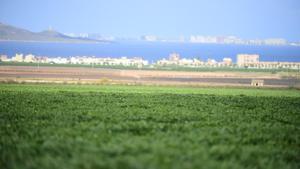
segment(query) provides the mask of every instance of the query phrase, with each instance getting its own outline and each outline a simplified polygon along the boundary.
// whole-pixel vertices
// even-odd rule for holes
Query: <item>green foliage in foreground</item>
[[[155,92],[155,87],[143,87],[101,86],[78,86],[6,85],[0,85],[0,168],[50,169],[55,168],[101,168],[105,169],[112,168],[145,168],[154,169],[163,168],[194,169],[225,168],[232,169],[236,168],[287,169],[300,168],[300,97],[291,97],[276,95],[257,96],[249,93],[256,91],[258,93],[263,90],[236,89],[235,94],[226,91],[235,89],[223,89],[229,94],[218,94],[211,91],[215,88],[199,89],[194,89],[197,93],[188,92],[193,89],[160,88]],[[128,90],[132,89],[131,92],[117,92],[118,89]],[[268,94],[278,90],[266,90]],[[290,90],[279,90],[281,94]],[[244,90],[243,96],[237,93]]]

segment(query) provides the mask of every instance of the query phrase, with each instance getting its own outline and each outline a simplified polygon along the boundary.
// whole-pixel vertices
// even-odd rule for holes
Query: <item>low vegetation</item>
[[[153,65],[149,65],[141,67],[135,66],[113,65],[97,65],[89,64],[91,65],[83,64],[62,64],[40,63],[36,63],[14,62],[1,62],[0,60],[0,66],[22,66],[51,67],[76,67],[97,68],[113,69],[130,70],[150,70],[171,71],[178,71],[199,72],[225,72],[223,71],[230,72],[241,72],[272,73],[270,74],[282,73],[289,76],[291,75],[296,76],[294,75],[299,75],[299,70],[295,69],[288,69],[284,68],[278,69],[270,69],[272,68],[266,69],[244,68],[236,67],[238,66],[234,65],[231,67],[193,67],[183,66],[171,65],[167,66]]]
[[[195,168],[199,169],[220,168],[236,169],[245,168],[278,169],[295,169],[300,167],[300,94],[299,90],[211,88],[188,88],[137,86],[99,86],[77,85],[39,85],[17,84],[0,84],[0,168],[22,168],[26,169],[69,168],[118,168],[122,169],[131,168],[171,168],[186,169]]]

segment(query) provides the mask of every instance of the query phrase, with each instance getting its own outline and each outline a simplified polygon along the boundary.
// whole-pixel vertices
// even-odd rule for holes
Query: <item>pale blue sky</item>
[[[300,0],[195,0],[0,0],[0,21],[9,24],[25,28],[34,31],[39,31],[47,29],[50,25],[60,32],[89,33],[99,33],[105,35],[136,37],[149,34],[165,37],[172,37],[196,35],[235,35],[246,39],[279,37],[294,41],[300,41]]]

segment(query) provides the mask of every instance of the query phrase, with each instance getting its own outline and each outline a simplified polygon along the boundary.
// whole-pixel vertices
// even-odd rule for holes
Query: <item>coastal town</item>
[[[183,58],[177,53],[171,53],[168,58],[164,58],[152,63],[146,60],[141,57],[131,57],[133,58],[123,57],[116,58],[110,57],[81,56],[63,57],[58,57],[36,56],[32,54],[17,54],[9,58],[7,55],[0,55],[0,62],[24,63],[59,64],[84,65],[89,65],[93,66],[97,65],[104,66],[113,66],[136,67],[138,68],[159,66],[161,67],[168,66],[191,67],[191,68],[212,67],[210,68],[217,67],[240,68],[261,69],[295,69],[299,70],[300,66],[300,62],[289,62],[267,61],[260,61],[260,55],[256,54],[238,54],[236,57],[236,64],[231,57],[226,57],[221,60],[223,61],[217,61],[214,59],[210,59],[210,58],[205,61],[195,58]]]

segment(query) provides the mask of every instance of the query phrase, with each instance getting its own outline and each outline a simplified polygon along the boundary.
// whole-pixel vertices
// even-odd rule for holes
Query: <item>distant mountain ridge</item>
[[[32,32],[28,30],[16,27],[10,25],[4,24],[0,22],[0,40],[5,41],[27,41],[48,42],[56,42],[77,43],[94,43],[109,42],[107,41],[97,40],[93,39],[76,37],[72,37],[68,36],[56,31],[52,30],[48,30],[40,32]]]

